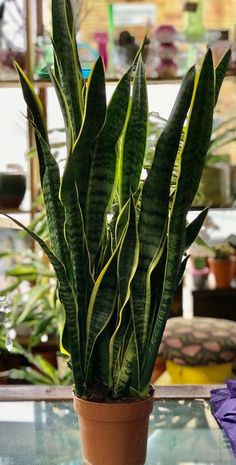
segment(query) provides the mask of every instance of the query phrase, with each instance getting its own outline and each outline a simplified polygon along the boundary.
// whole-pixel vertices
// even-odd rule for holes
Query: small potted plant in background
[[[209,273],[209,269],[207,261],[207,258],[203,256],[196,256],[192,255],[191,258],[191,262],[190,271],[192,278],[194,286],[196,289],[200,289],[204,288],[207,282],[208,277]]]
[[[234,251],[233,247],[227,242],[223,242],[215,245],[212,247],[212,251],[213,255],[208,258],[208,262],[210,270],[213,274],[215,278],[215,283],[217,288],[225,288],[230,286],[233,277],[234,265],[232,258]]]
[[[231,258],[233,262],[233,284],[235,288],[236,280],[236,236],[235,234],[231,234],[228,239],[229,246],[230,245],[233,249],[233,256],[232,254]]]
[[[199,184],[211,135],[214,108],[228,63],[230,54],[226,54],[215,70],[210,49],[199,68],[190,68],[183,81],[171,115],[158,140],[152,164],[145,180],[140,181],[146,145],[148,111],[146,79],[140,49],[132,65],[120,80],[109,104],[106,103],[106,86],[103,63],[100,57],[96,62],[86,84],[83,79],[75,40],[73,14],[70,0],[52,0],[53,38],[55,57],[54,69],[50,71],[64,118],[67,138],[67,161],[61,178],[58,165],[51,153],[42,106],[34,89],[21,69],[17,65],[25,100],[31,112],[37,143],[41,182],[46,210],[50,242],[45,242],[39,235],[21,225],[41,246],[53,265],[58,282],[58,291],[65,313],[61,348],[67,355],[74,379],[74,407],[79,416],[84,463],[94,465],[108,463],[114,465],[143,465],[145,461],[148,419],[153,403],[153,390],[149,385],[174,292],[183,275],[187,261],[185,252],[196,238],[208,211],[203,211],[193,222],[187,225],[187,216]]]

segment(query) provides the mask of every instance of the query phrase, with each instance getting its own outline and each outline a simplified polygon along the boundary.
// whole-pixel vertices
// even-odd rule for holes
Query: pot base
[[[108,404],[110,403],[97,403],[88,401],[74,397],[74,407],[75,411],[79,416],[80,431],[84,465],[103,465],[107,464],[114,465],[144,465],[146,458],[146,453],[149,417],[153,407],[153,403],[154,395],[142,401]]]

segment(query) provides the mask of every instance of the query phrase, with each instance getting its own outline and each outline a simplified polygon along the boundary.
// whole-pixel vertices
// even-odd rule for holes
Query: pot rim
[[[126,405],[140,403],[148,401],[150,399],[154,398],[155,392],[155,388],[151,383],[148,396],[142,399],[132,398],[127,398],[123,400],[119,399],[112,401],[107,402],[101,401],[96,401],[81,397],[79,397],[76,393],[75,389],[72,389],[73,400],[74,399],[79,400],[79,401],[96,405],[109,405],[113,406],[122,405]]]
[[[97,417],[97,421],[113,421],[115,416],[118,421],[131,421],[132,416],[136,418],[141,418],[149,415],[153,409],[154,395],[155,390],[151,387],[149,396],[144,399],[138,400],[123,401],[113,402],[96,402],[85,399],[78,397],[73,391],[73,399],[74,409],[78,416],[93,420]]]

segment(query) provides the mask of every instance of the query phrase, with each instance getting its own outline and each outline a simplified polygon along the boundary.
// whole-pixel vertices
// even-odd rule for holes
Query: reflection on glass
[[[0,465],[82,465],[79,433],[78,428],[78,420],[73,410],[72,402],[47,402],[0,402]],[[230,446],[211,414],[209,403],[202,400],[161,400],[155,402],[155,406],[150,419],[148,446],[146,465],[236,465],[236,461],[232,454]]]

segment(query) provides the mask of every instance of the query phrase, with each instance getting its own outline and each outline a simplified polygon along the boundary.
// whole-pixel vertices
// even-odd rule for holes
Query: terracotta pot
[[[235,278],[236,276],[236,255],[233,255],[231,258],[233,262],[233,278]]]
[[[79,417],[81,441],[84,465],[145,465],[149,417],[153,407],[154,396],[152,394],[150,397],[142,401],[118,403],[97,403],[84,400],[74,396],[74,408]]]
[[[233,277],[234,265],[233,260],[229,259],[219,259],[209,258],[208,260],[210,269],[213,274],[214,274],[217,288],[223,288],[230,287],[230,284]]]

